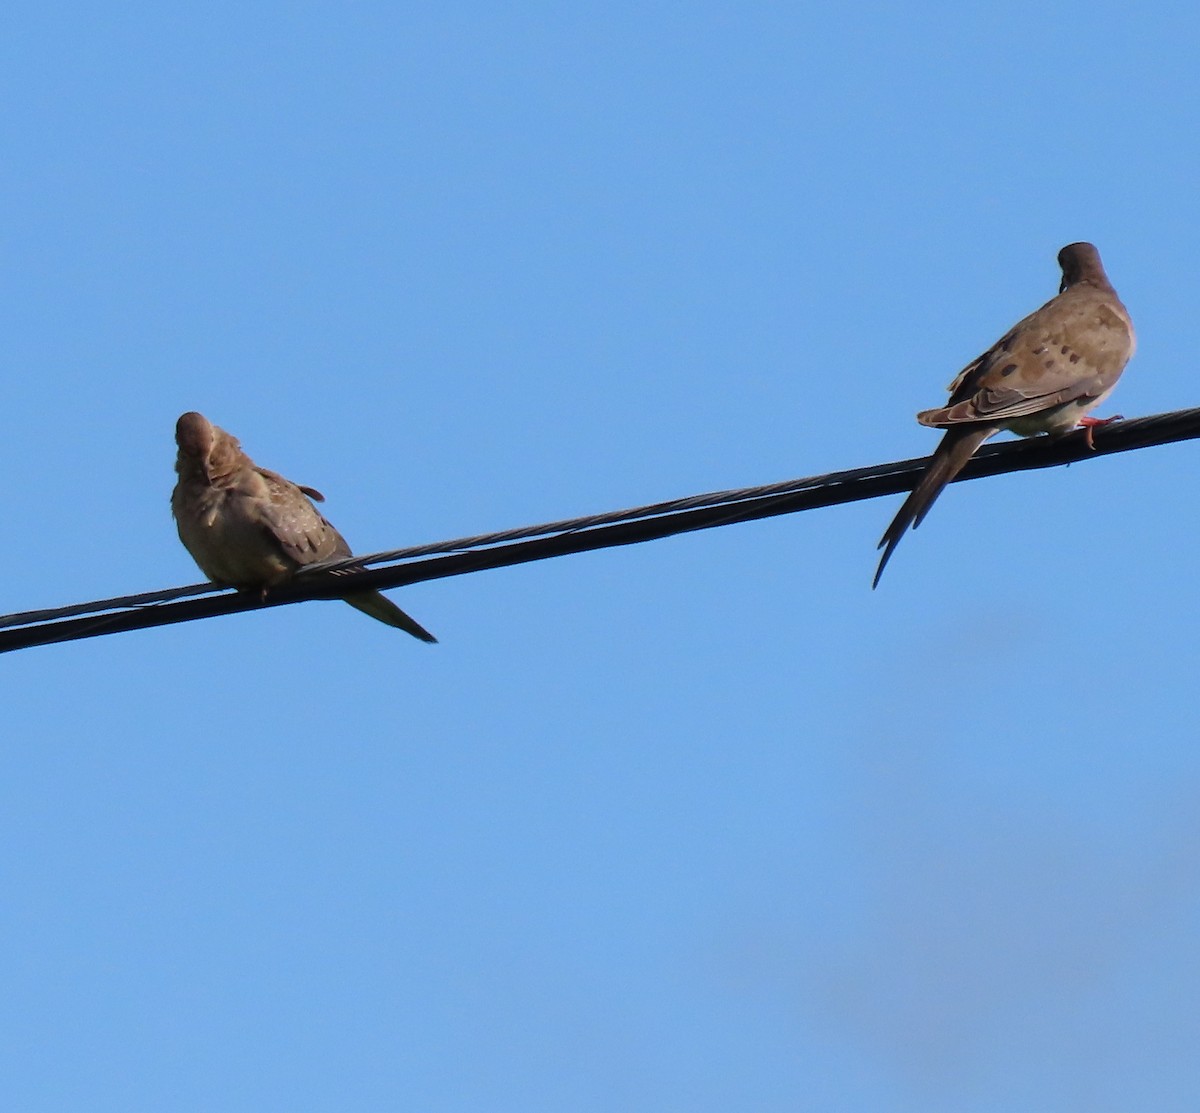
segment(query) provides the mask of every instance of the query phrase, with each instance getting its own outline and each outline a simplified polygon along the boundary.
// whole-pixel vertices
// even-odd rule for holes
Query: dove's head
[[[229,464],[240,455],[240,448],[237,440],[210,422],[199,412],[187,412],[178,419],[176,427],[176,440],[178,448],[176,471],[183,475],[185,471],[193,475],[201,475],[208,481],[229,468]]]
[[[181,455],[199,459],[205,459],[211,451],[215,439],[216,429],[203,415],[197,412],[184,413],[177,421],[176,430],[176,441]]]
[[[1073,286],[1082,283],[1105,287],[1110,285],[1103,267],[1098,250],[1093,244],[1085,242],[1076,242],[1063,247],[1058,254],[1058,261],[1062,271],[1062,281],[1060,287],[1060,293]]]

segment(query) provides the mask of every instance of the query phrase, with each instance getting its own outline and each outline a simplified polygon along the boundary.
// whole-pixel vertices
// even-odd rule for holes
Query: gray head
[[[202,414],[193,411],[184,414],[178,419],[176,427],[176,440],[178,447],[176,470],[180,475],[203,476],[207,481],[231,473],[245,459],[237,439],[207,420]]]
[[[202,414],[193,411],[182,414],[177,422],[175,436],[180,455],[205,460],[211,451],[216,437],[216,429]]]
[[[1062,281],[1060,287],[1060,293],[1073,286],[1083,283],[1106,288],[1111,288],[1097,249],[1093,244],[1086,242],[1076,242],[1063,247],[1058,254],[1058,262],[1062,270]]]

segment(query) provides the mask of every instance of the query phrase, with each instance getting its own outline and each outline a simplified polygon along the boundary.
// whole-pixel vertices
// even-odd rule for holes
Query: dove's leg
[[[1095,428],[1104,426],[1117,421],[1123,420],[1123,415],[1116,415],[1106,418],[1097,418],[1089,416],[1085,416],[1079,419],[1078,426],[1085,428],[1085,442],[1089,449],[1095,450],[1093,435]]]

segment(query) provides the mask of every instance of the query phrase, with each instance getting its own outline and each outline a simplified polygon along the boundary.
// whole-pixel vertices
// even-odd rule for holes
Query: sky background
[[[441,643],[427,647],[338,603],[321,602],[17,652],[0,659],[0,1096],[6,1108],[40,1111],[790,1111],[1189,1110],[1200,1102],[1200,748],[1197,744],[1196,445],[1184,444],[953,487],[870,592],[877,543],[898,496],[411,587],[393,594]],[[1195,343],[1200,19],[1183,3],[535,4],[16,4],[0,39],[4,409],[9,612],[196,582],[169,515],[176,416],[195,408],[238,436],[257,462],[325,492],[327,513],[361,553],[920,455],[938,440],[914,421],[964,364],[1057,290],[1059,246],[1093,240],[1140,331],[1140,349],[1105,412],[1138,415],[1197,405]]]

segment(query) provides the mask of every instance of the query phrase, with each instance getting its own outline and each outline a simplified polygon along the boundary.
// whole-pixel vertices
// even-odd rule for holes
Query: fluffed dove
[[[1017,324],[991,348],[965,367],[948,387],[950,397],[946,406],[917,414],[920,424],[947,430],[928,467],[882,537],[879,547],[884,549],[872,586],[876,586],[890,557],[907,529],[919,526],[934,501],[985,440],[1005,428],[1025,437],[1039,433],[1062,435],[1081,425],[1086,428],[1089,446],[1093,427],[1114,421],[1083,416],[1109,396],[1136,346],[1132,321],[1108,279],[1094,244],[1082,242],[1063,246],[1057,257],[1063,274],[1059,294]]]
[[[256,465],[241,449],[239,441],[197,412],[188,412],[179,417],[176,427],[178,480],[170,500],[180,539],[203,572],[215,583],[262,593],[286,581],[307,566],[351,556],[351,550],[342,536],[318,511],[311,500],[324,501],[319,491],[292,483],[276,473]],[[377,590],[347,594],[344,601],[384,623],[426,642],[436,642],[434,637]]]

